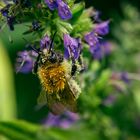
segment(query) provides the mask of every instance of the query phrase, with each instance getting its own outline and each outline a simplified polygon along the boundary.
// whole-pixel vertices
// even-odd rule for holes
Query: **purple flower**
[[[92,54],[94,58],[95,59],[100,60],[104,57],[110,54],[111,52],[111,44],[108,42],[101,42],[99,46],[95,46],[91,53],[92,53]]]
[[[108,33],[108,29],[105,29],[107,28],[104,26],[102,25],[97,27],[96,25],[96,28],[84,36],[85,40],[89,45],[90,47],[90,51],[94,58],[97,59],[102,59],[103,57],[104,56],[109,54],[111,50],[110,46],[111,46],[109,43],[105,42],[104,43],[101,39],[103,38],[98,35],[104,35]],[[106,28],[102,28],[104,27],[105,27]],[[105,24],[107,24],[106,22]]]
[[[3,16],[6,17],[7,17],[9,12],[8,9],[1,9],[1,11],[0,11]]]
[[[70,35],[66,34],[64,34],[64,45],[65,49],[64,53],[64,57],[67,59],[71,57],[71,58],[78,59],[80,54],[81,48],[81,44],[80,40],[70,37]]]
[[[100,35],[105,35],[109,33],[109,22],[111,21],[107,20],[109,21],[105,21],[98,24],[96,24],[94,31],[95,32]]]
[[[68,5],[64,2],[61,0],[45,0],[45,2],[48,6],[50,9],[51,10],[53,10],[57,8],[58,9],[58,13],[61,19],[66,20],[72,18],[72,14],[70,10]]]
[[[42,50],[49,47],[51,42],[51,39],[46,35],[45,37],[41,39],[40,44],[40,49]]]
[[[89,33],[85,35],[85,41],[89,44],[90,48],[90,52],[93,53],[95,49],[99,46],[100,46],[100,42],[99,41],[100,37],[93,31],[91,32],[89,32]]]
[[[61,0],[56,0],[58,7],[58,13],[61,18],[61,19],[66,20],[72,18],[72,14],[67,4]]]
[[[57,8],[57,5],[56,0],[45,0],[46,3],[50,9],[51,10],[53,10]]]
[[[101,22],[101,21],[100,17],[101,13],[100,11],[93,11],[93,17],[96,22]]]
[[[55,127],[68,128],[77,121],[79,120],[79,115],[75,113],[69,112],[68,111],[63,114],[58,116],[57,114],[57,116],[52,114],[53,113],[49,113],[47,118],[44,123],[46,126],[51,127]]]
[[[16,61],[16,72],[27,73],[31,72],[35,61],[37,57],[38,54],[34,51],[23,51],[18,53],[18,57]]]
[[[8,3],[5,7],[0,10],[1,14],[5,17],[8,17],[9,11],[9,9],[11,5],[9,4]]]
[[[101,46],[97,46],[97,48],[96,46],[92,52],[92,56],[93,54],[94,59],[101,60],[103,57],[104,56],[103,51]]]
[[[120,75],[120,79],[126,83],[128,84],[130,81],[129,76],[128,78],[128,73],[126,72],[122,72]]]

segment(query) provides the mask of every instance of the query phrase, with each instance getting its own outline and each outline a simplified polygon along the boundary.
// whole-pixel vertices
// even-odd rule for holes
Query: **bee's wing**
[[[77,112],[77,104],[76,100],[75,95],[72,90],[71,87],[71,85],[67,82],[64,90],[62,94],[62,98],[64,101],[64,103],[67,109],[73,112]]]
[[[58,115],[63,113],[66,109],[65,105],[59,100],[58,99],[56,96],[57,93],[52,93],[54,94],[47,94],[47,104],[50,110],[54,115]]]
[[[64,104],[57,100],[59,99],[56,98],[56,94],[54,93],[50,94],[46,93],[46,91],[42,89],[42,90],[37,100],[37,107],[36,108],[37,110],[41,108],[46,105],[47,105],[51,112],[55,115],[61,114],[65,111],[66,107],[65,108]]]
[[[77,112],[77,108],[75,107],[77,107],[76,100],[73,93],[72,92],[68,83],[66,82],[64,90],[57,93],[50,94],[46,94],[47,100],[47,104],[51,112],[56,115],[62,114],[64,111],[69,110],[72,112]]]
[[[42,90],[37,100],[38,105],[40,108],[44,106],[45,105],[47,105],[50,110],[54,115],[58,115],[63,113],[64,111],[69,110],[72,112],[77,112],[77,105],[75,95],[72,90],[71,87],[71,85],[66,82],[64,90],[57,93],[50,93],[52,94],[46,93],[42,88]]]

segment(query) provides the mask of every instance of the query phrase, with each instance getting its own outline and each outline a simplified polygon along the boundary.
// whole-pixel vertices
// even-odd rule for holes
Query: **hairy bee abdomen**
[[[58,93],[60,91],[64,90],[66,81],[65,74],[65,70],[61,64],[53,64],[51,65],[47,66],[49,67],[43,66],[41,66],[38,70],[38,75],[41,82],[42,86],[47,93],[49,94],[54,93]]]

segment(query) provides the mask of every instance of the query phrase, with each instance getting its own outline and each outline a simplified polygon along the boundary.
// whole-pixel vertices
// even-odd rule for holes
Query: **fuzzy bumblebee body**
[[[39,78],[44,89],[48,94],[57,93],[64,90],[64,89],[66,82],[66,71],[62,65],[58,64],[52,64],[51,66],[51,64],[48,66],[43,66],[39,68],[38,73]]]
[[[38,98],[38,105],[40,106],[47,105],[50,110],[53,114],[60,114],[64,112],[65,110],[69,110],[73,112],[76,112],[76,101],[81,91],[77,83],[73,78],[77,70],[77,66],[76,66],[74,57],[71,54],[71,66],[69,61],[64,59],[64,55],[60,52],[56,52],[53,48],[53,43],[56,32],[55,32],[53,36],[51,42],[50,39],[46,36],[41,42],[41,48],[35,50],[38,54],[38,56],[34,65],[34,67],[33,72],[37,74],[40,80],[40,82],[42,86],[42,90]]]
[[[38,103],[39,105],[43,105],[47,104],[52,113],[56,114],[60,114],[66,110],[68,109],[69,110],[73,112],[76,112],[76,100],[81,92],[79,86],[70,74],[71,74],[71,66],[68,61],[64,60],[60,62],[60,59],[56,53],[56,61],[52,63],[47,59],[46,59],[44,63],[39,65],[37,72],[39,78],[42,86],[42,92],[41,92],[39,97],[38,98]],[[46,55],[42,57],[44,58],[48,58],[48,54],[45,54]],[[41,57],[40,59],[42,59]]]

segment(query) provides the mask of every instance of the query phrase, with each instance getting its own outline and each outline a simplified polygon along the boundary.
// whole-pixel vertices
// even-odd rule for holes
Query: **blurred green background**
[[[81,99],[79,99],[78,106],[80,114],[84,116],[84,121],[79,124],[84,131],[87,132],[87,139],[97,139],[101,140],[105,139],[110,140],[140,140],[140,61],[140,25],[139,0],[109,0],[105,1],[101,0],[86,0],[86,6],[89,7],[92,5],[95,9],[101,11],[101,16],[103,20],[111,19],[110,28],[110,34],[105,38],[112,42],[113,50],[112,54],[106,59],[104,64],[100,64],[99,62],[93,62],[93,67],[97,66],[102,67],[102,73],[99,77],[97,81],[92,85],[88,88],[84,91],[89,93],[89,98],[93,97],[92,100],[88,99],[87,95],[82,95]],[[26,43],[22,38],[23,38],[22,34],[24,31],[23,25],[16,25],[14,32],[10,32],[7,28],[4,31],[0,32],[0,120],[12,120],[16,118],[38,124],[40,124],[44,118],[45,119],[49,111],[44,106],[41,110],[36,110],[36,100],[40,92],[41,88],[38,78],[32,74],[27,74],[15,73],[15,66],[16,56],[18,51],[23,50]],[[101,102],[102,102],[105,97],[110,94],[110,89],[108,82],[108,77],[113,72],[126,72],[130,73],[131,84],[117,83],[121,88],[119,92],[114,91],[115,96],[117,96],[117,100],[115,103],[108,106],[102,106]],[[30,35],[26,38],[33,39]],[[90,96],[90,91],[95,94]],[[90,134],[95,136],[95,138],[90,136]],[[90,101],[93,106],[90,107]],[[69,134],[73,135],[73,131]],[[94,93],[95,89],[96,93]],[[90,133],[88,136],[88,132]]]

